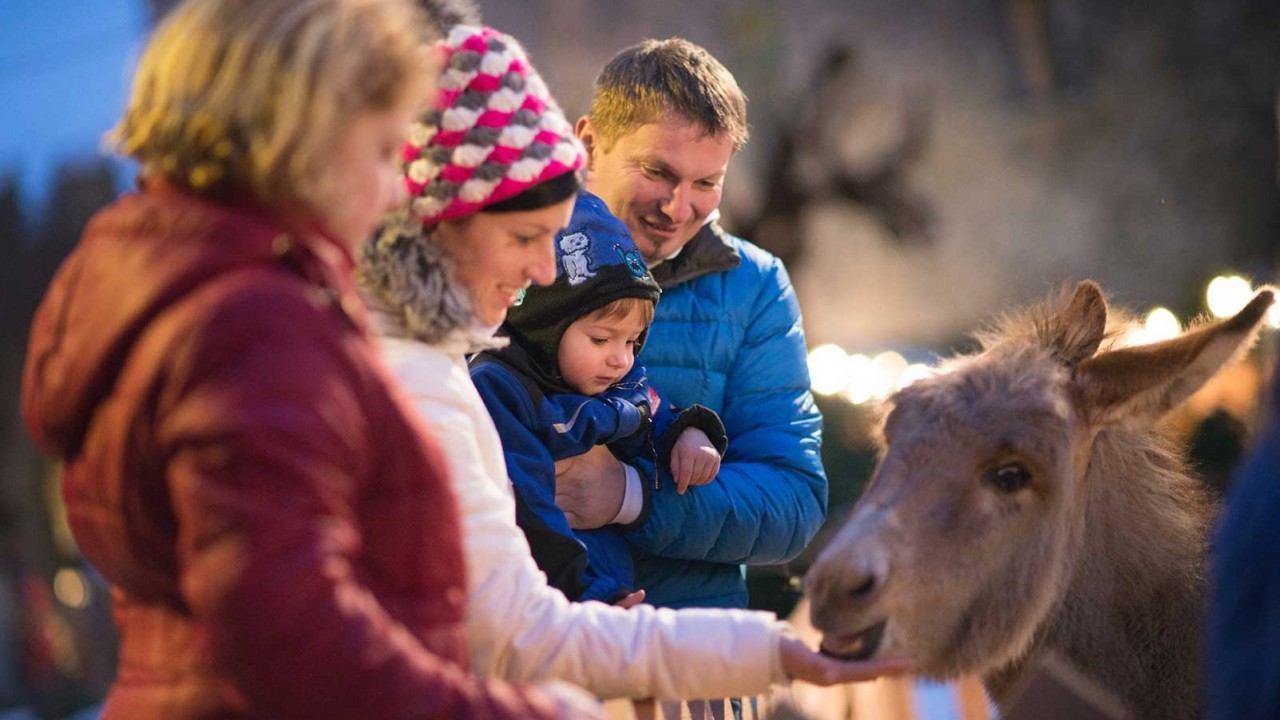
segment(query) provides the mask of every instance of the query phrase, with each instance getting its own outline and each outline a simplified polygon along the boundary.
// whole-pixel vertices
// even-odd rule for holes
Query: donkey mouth
[[[820,646],[820,652],[830,657],[841,660],[861,661],[868,659],[874,655],[882,642],[887,620],[875,624],[858,633],[846,635],[825,635]]]

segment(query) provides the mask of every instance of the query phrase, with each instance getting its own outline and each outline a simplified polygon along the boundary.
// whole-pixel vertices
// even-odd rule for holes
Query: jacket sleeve
[[[654,446],[654,416],[663,417],[665,409],[648,381],[647,373],[642,363],[636,361],[625,377],[596,397],[635,412],[639,420],[638,427],[626,436],[620,433],[607,444],[615,456],[634,466],[639,462],[652,464],[655,459]],[[671,415],[668,410],[665,415]],[[646,487],[651,483],[645,482]]]
[[[420,411],[437,429],[450,462],[451,476],[460,504],[468,569],[468,637],[476,672],[516,682],[555,678],[578,684],[602,697],[650,697],[673,698],[724,697],[758,694],[785,680],[776,656],[783,625],[769,613],[734,610],[671,610],[642,605],[626,610],[600,603],[572,603],[550,586],[533,561],[525,537],[513,521],[515,509],[507,478],[497,476],[489,469],[502,464],[487,455],[499,452],[494,428],[473,388],[441,380],[434,364],[423,370],[433,349],[414,348],[395,366]]]
[[[607,397],[599,398],[567,393],[543,396],[537,410],[538,421],[546,430],[541,434],[554,461],[580,454],[594,445],[605,444],[635,435],[643,426],[646,416],[634,405],[622,399]]]
[[[525,533],[537,564],[547,575],[551,585],[561,590],[569,599],[615,601],[630,591],[613,578],[599,574],[590,564],[587,549],[575,536],[563,512],[555,503],[555,459],[538,434],[532,428],[555,416],[555,406],[546,397],[538,410],[534,408],[532,399],[522,383],[507,368],[495,363],[482,363],[472,370],[473,381],[500,435],[507,470],[517,497],[515,520]],[[581,431],[586,423],[580,415],[563,418],[570,426],[568,432]],[[566,434],[550,427],[542,436],[555,436],[564,441]],[[603,404],[581,396],[570,396],[609,411]],[[567,442],[562,442],[561,449],[568,447]]]
[[[785,269],[775,258],[762,270],[752,296],[740,299],[745,309],[745,333],[728,369],[721,416],[730,442],[715,481],[678,495],[672,482],[662,483],[653,495],[651,512],[644,525],[626,535],[638,551],[658,556],[729,563],[769,564],[789,561],[803,550],[823,523],[827,509],[827,486],[820,455],[822,420],[809,390],[809,378],[799,306]]]
[[[368,717],[404,719],[435,717],[556,717],[537,692],[474,680],[463,668],[428,651],[411,630],[392,617],[361,580],[351,561],[360,553],[361,533],[349,510],[368,491],[361,479],[369,476],[368,430],[358,388],[367,369],[354,367],[342,349],[333,317],[295,293],[245,292],[211,312],[206,325],[196,328],[176,353],[158,397],[157,436],[166,461],[181,593],[193,617],[206,629],[210,650],[258,715],[277,718]]]

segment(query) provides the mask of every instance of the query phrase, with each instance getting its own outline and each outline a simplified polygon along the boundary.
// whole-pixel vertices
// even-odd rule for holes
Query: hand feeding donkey
[[[1215,507],[1156,422],[1253,343],[1274,293],[1264,289],[1236,316],[1158,344],[1098,351],[1108,341],[1106,302],[1098,286],[1086,280],[1056,314],[1048,308],[1005,320],[997,331],[980,337],[984,351],[947,362],[940,373],[908,386],[889,399],[883,428],[884,456],[851,518],[820,556],[806,577],[813,626],[824,633],[823,651],[841,657],[895,656],[912,658],[922,674],[940,679],[978,672],[989,694],[1004,712],[1011,707],[1039,657],[1046,652],[1099,685],[1130,716],[1167,720],[1200,717],[1206,532]]]

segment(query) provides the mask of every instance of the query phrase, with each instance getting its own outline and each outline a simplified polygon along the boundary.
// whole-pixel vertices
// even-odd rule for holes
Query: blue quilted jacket
[[[516,369],[488,353],[479,355],[471,366],[471,376],[500,436],[508,472],[516,492],[517,522],[529,540],[531,551],[540,568],[547,574],[549,584],[561,590],[570,600],[597,600],[613,603],[634,589],[631,551],[617,535],[619,528],[612,526],[592,531],[574,531],[555,502],[555,461],[582,454],[595,445],[622,441],[642,428],[643,416],[633,403],[571,394],[548,394],[532,390]]]
[[[811,395],[799,306],[787,273],[779,259],[709,222],[677,257],[651,270],[664,291],[640,358],[648,369],[650,381],[676,406],[705,405],[721,415],[730,441],[717,479],[678,495],[672,482],[663,482],[651,498],[653,504],[645,522],[625,535],[638,552],[636,584],[647,591],[647,601],[659,606],[746,607],[747,601],[743,564],[783,563],[800,553],[823,523],[827,509],[827,484],[820,457],[822,420]]]

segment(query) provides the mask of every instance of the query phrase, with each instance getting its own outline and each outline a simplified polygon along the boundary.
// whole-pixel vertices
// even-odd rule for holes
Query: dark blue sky
[[[51,182],[58,166],[65,161],[93,157],[102,152],[102,135],[113,126],[122,109],[133,64],[146,29],[147,9],[144,0],[0,0],[0,174],[16,174],[28,218],[44,211]],[[132,172],[121,166],[122,178]]]

